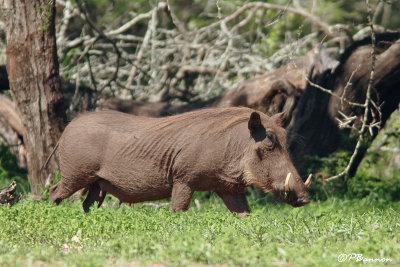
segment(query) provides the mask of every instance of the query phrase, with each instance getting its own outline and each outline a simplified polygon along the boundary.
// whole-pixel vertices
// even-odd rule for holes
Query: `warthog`
[[[108,192],[123,202],[130,203],[163,199],[171,196],[171,210],[176,211],[187,210],[194,191],[215,191],[222,199],[230,211],[245,217],[249,209],[245,194],[245,188],[250,185],[255,185],[266,191],[271,191],[288,203],[296,207],[303,206],[309,202],[306,190],[310,183],[310,178],[304,184],[292,163],[286,148],[286,133],[282,125],[283,114],[278,114],[271,117],[248,108],[219,108],[201,110],[163,118],[140,117],[113,111],[92,112],[82,115],[75,119],[67,126],[58,143],[60,164],[61,180],[50,189],[50,199],[57,203],[83,188],[88,188],[88,193],[83,205],[84,211],[88,212],[91,205],[97,200],[99,208]]]

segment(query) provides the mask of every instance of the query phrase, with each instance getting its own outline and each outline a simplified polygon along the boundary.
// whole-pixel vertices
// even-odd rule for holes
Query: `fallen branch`
[[[17,194],[16,193],[17,184],[16,181],[13,181],[10,185],[5,187],[0,190],[0,204],[6,204],[11,207],[14,204],[20,200],[22,196],[21,193]]]
[[[14,103],[8,98],[3,95],[0,94],[0,116],[4,118],[11,127],[21,136],[23,136],[24,130],[24,128],[21,117]]]

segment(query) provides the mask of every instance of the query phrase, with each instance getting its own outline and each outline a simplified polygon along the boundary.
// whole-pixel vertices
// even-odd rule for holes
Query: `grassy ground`
[[[338,262],[338,255],[355,253],[362,254],[364,258],[389,258],[391,262],[373,264],[378,265],[400,266],[400,202],[378,203],[368,198],[345,200],[334,197],[322,202],[316,201],[305,207],[295,209],[287,205],[274,202],[251,200],[252,214],[248,218],[242,219],[230,214],[222,203],[213,196],[209,199],[202,198],[200,211],[192,204],[188,212],[170,213],[169,207],[155,208],[140,205],[112,207],[114,200],[110,198],[101,209],[94,208],[89,214],[84,214],[81,208],[81,201],[71,202],[65,201],[58,207],[46,201],[37,202],[28,199],[18,203],[14,207],[0,206],[0,266],[36,266],[41,264],[55,266],[95,266],[114,265],[123,266],[131,263],[158,263],[174,266],[201,264],[261,266],[320,266],[359,265],[355,258],[342,264]]]

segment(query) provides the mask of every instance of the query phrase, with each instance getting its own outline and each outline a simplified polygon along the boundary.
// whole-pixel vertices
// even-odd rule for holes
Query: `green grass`
[[[339,266],[345,264],[337,262],[338,255],[345,253],[359,253],[369,258],[389,258],[393,261],[385,265],[395,266],[400,264],[400,202],[377,203],[371,198],[346,200],[332,197],[323,202],[315,201],[304,207],[296,209],[282,203],[251,200],[252,214],[244,219],[233,216],[218,199],[211,195],[210,199],[202,198],[200,212],[193,204],[187,212],[170,213],[169,207],[156,208],[152,207],[143,207],[140,203],[133,206],[123,205],[119,208],[112,207],[113,199],[109,199],[101,209],[93,208],[89,214],[83,214],[80,201],[73,202],[65,201],[58,206],[46,201],[37,202],[28,199],[18,203],[14,207],[0,206],[0,266],[25,266],[41,264],[56,266],[86,266],[125,265],[130,262],[143,263],[160,263],[172,266],[178,266],[194,264],[215,264],[249,266]],[[353,260],[345,266],[359,264]]]

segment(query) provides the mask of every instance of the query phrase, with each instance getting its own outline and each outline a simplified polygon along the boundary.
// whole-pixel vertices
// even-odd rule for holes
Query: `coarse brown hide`
[[[83,204],[86,213],[94,201],[98,201],[100,206],[106,194],[110,193],[123,202],[131,203],[161,199],[171,197],[171,209],[175,211],[188,209],[193,191],[215,191],[223,200],[229,210],[245,217],[249,209],[245,194],[245,186],[255,185],[266,191],[271,191],[293,206],[302,206],[309,202],[305,186],[292,163],[286,149],[286,133],[282,126],[282,113],[271,117],[248,108],[221,108],[217,109],[206,109],[163,118],[152,118],[135,116],[114,111],[94,112],[79,116],[67,126],[59,142],[60,169],[62,180],[50,189],[50,199],[57,203],[83,188],[89,187],[88,195]],[[292,177],[289,181],[289,192],[284,192],[285,179],[289,173]]]

